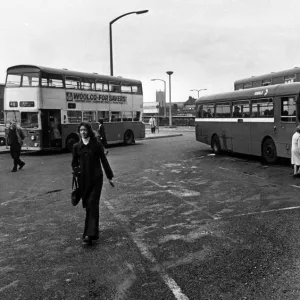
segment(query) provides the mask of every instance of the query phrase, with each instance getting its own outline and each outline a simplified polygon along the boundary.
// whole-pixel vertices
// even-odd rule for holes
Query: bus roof
[[[201,97],[197,100],[196,99],[196,104],[208,102],[220,101],[239,100],[252,98],[251,99],[266,97],[270,97],[292,94],[300,94],[300,82],[296,82],[294,83],[285,84],[271,85],[267,86],[235,91],[224,93],[214,94]]]
[[[7,73],[13,74],[21,72],[37,72],[41,71],[47,73],[64,75],[65,76],[71,76],[98,79],[109,81],[120,82],[124,82],[137,84],[141,84],[141,81],[133,79],[126,78],[114,76],[103,75],[95,73],[88,73],[68,70],[66,69],[59,69],[40,66],[34,65],[17,65],[10,67],[7,69]]]
[[[234,85],[251,82],[252,81],[257,81],[261,80],[274,78],[282,76],[293,75],[297,73],[300,73],[300,68],[296,67],[294,68],[276,72],[273,72],[266,74],[255,76],[253,76],[234,81]]]

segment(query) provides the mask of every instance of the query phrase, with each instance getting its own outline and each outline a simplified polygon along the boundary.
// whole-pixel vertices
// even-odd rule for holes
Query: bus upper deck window
[[[29,87],[39,86],[39,73],[24,73],[23,76],[22,82],[22,86],[31,86]]]
[[[6,87],[16,87],[21,85],[21,76],[23,75],[19,74],[8,74],[7,77],[6,83]]]

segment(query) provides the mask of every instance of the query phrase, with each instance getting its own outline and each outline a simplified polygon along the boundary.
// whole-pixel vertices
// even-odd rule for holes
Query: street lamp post
[[[199,92],[203,90],[208,90],[206,89],[202,89],[196,90],[198,89],[193,89],[189,91],[197,91],[198,93],[198,100],[199,98]]]
[[[151,79],[151,81],[163,81],[164,83],[164,117],[166,117],[166,81],[161,79]]]
[[[172,120],[171,109],[171,76],[173,73],[173,71],[169,71],[165,72],[169,75],[169,125],[171,128],[172,124]]]
[[[110,45],[110,75],[113,76],[113,57],[112,40],[112,24],[121,18],[127,15],[134,14],[143,14],[148,12],[148,10],[144,10],[140,11],[135,11],[124,14],[116,18],[109,23],[109,27]]]

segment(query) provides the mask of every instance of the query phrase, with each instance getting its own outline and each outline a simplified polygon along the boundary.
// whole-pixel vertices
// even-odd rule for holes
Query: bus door
[[[286,97],[280,97],[280,112],[277,108],[277,115],[279,122],[276,123],[274,127],[274,133],[277,151],[278,156],[290,156],[290,149],[292,136],[295,132],[296,122],[297,117],[296,114],[296,96],[288,96]],[[299,111],[298,114],[299,116]]]
[[[42,109],[41,112],[42,134],[42,140],[43,146],[41,147],[46,148],[61,147],[62,143],[61,132],[61,114],[59,109]]]
[[[232,147],[233,152],[249,154],[250,152],[250,102],[247,100],[243,100],[241,101],[236,101],[232,102],[233,117],[232,119],[233,121],[231,125]]]

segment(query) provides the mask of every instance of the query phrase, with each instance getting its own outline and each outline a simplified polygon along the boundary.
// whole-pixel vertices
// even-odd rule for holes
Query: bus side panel
[[[220,124],[216,123],[215,124],[216,127],[221,129],[216,130],[217,133],[219,138],[221,149],[225,151],[232,151],[233,149],[233,145],[232,140],[233,142],[232,135],[232,123],[227,121],[221,124],[223,125],[221,127]]]
[[[268,136],[272,137],[275,142],[274,135],[274,128],[273,130],[274,124],[272,123],[258,122],[254,119],[251,123],[250,134],[251,143],[250,144],[250,152],[252,155],[261,156],[261,152],[262,142],[265,137]]]
[[[141,123],[143,122],[125,122],[123,123],[124,127],[124,134],[126,130],[131,130],[133,132],[135,140],[136,139],[141,139],[145,138],[145,124]]]
[[[104,123],[105,130],[107,141],[108,143],[113,142],[123,142],[124,138],[124,122],[107,122],[109,123]]]
[[[208,126],[212,124],[210,124],[206,122],[197,121],[196,119],[195,124],[195,128],[196,140],[202,143],[208,144],[209,145],[211,144],[211,140],[210,135],[208,131]]]
[[[236,119],[236,121],[232,120],[236,123],[232,123],[231,129],[233,152],[240,153],[250,154],[250,125],[249,121],[248,123],[246,118],[244,119]]]

